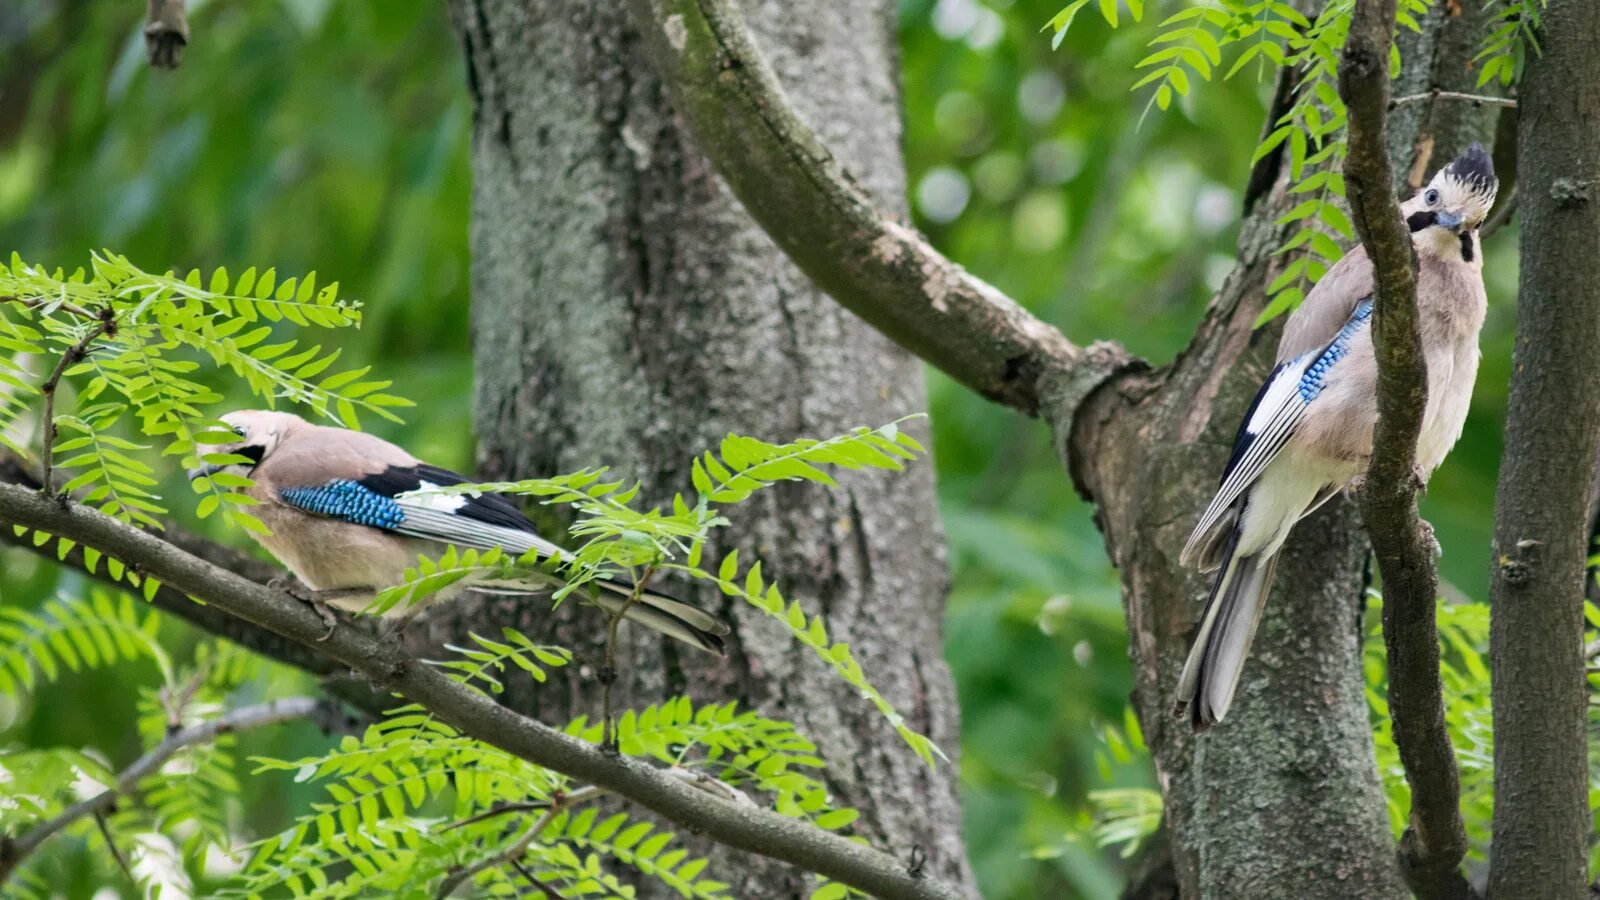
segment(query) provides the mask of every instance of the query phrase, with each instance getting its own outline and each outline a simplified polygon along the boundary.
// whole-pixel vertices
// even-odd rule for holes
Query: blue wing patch
[[[1307,405],[1322,392],[1327,372],[1349,352],[1352,339],[1357,330],[1369,320],[1373,310],[1371,299],[1359,302],[1351,316],[1325,349],[1301,377],[1299,384],[1299,394]]]
[[[1359,302],[1333,339],[1315,356],[1307,354],[1279,364],[1259,391],[1237,435],[1236,442],[1217,492],[1198,523],[1183,551],[1183,559],[1195,559],[1202,546],[1208,546],[1211,529],[1232,521],[1227,514],[1289,441],[1307,408],[1325,388],[1327,376],[1337,363],[1349,354],[1355,337],[1372,316],[1372,300],[1368,297]]]
[[[377,493],[354,481],[339,479],[314,487],[294,487],[281,489],[278,494],[286,503],[308,512],[356,524],[393,530],[406,520],[403,508],[391,498]]]

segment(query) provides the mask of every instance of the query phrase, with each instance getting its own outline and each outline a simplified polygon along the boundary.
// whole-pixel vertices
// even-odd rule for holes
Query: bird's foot
[[[379,640],[385,642],[392,640],[398,641],[407,627],[414,619],[419,610],[414,608],[410,611],[396,616],[385,618],[377,634]]]
[[[1358,474],[1349,480],[1345,488],[1346,493],[1353,500],[1359,500],[1366,484],[1367,478],[1367,474],[1364,469]]]
[[[370,593],[370,589],[351,589],[313,590],[292,577],[286,575],[275,578],[268,582],[267,587],[282,591],[308,604],[319,616],[328,630],[316,640],[323,642],[330,639],[340,622],[337,612],[329,605],[331,601],[361,596]]]
[[[1430,551],[1434,559],[1442,558],[1442,547],[1437,539],[1432,524],[1424,519],[1419,519],[1419,532],[1423,543]]]
[[[1413,486],[1419,498],[1426,497],[1427,491],[1427,474],[1419,464],[1413,463],[1411,474]]]

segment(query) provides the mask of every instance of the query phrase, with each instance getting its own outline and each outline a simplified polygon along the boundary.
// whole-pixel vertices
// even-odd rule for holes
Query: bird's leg
[[[416,617],[422,607],[418,605],[398,615],[384,617],[383,623],[378,632],[377,636],[380,641],[399,640],[403,632]]]
[[[1426,497],[1427,491],[1427,474],[1419,464],[1413,463],[1411,475],[1413,481],[1413,485],[1419,498]]]
[[[322,620],[328,630],[317,640],[324,641],[330,638],[340,621],[334,610],[329,606],[329,602],[371,595],[374,589],[369,588],[346,588],[327,590],[313,590],[289,575],[281,575],[268,582],[267,587],[285,592],[310,605]]]

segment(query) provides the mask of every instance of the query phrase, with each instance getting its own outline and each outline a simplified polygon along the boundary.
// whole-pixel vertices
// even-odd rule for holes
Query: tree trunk
[[[652,504],[689,488],[689,461],[731,430],[782,441],[890,421],[925,408],[921,364],[815,290],[755,226],[681,132],[618,4],[456,0],[452,4],[474,98],[473,310],[481,471],[485,477],[534,477],[600,464],[641,482]],[[940,645],[947,575],[930,461],[897,475],[847,473],[837,490],[785,483],[730,511],[734,524],[709,560],[736,546],[809,610],[824,612],[830,636],[850,643],[870,681],[953,759],[958,749],[956,698]],[[969,886],[953,761],[929,770],[867,703],[767,617],[706,590],[663,586],[727,617],[734,627],[726,659],[715,659],[626,628],[617,706],[641,706],[686,692],[699,703],[735,699],[791,721],[819,744],[838,803],[862,810],[855,830],[896,855],[925,854],[929,870]],[[747,9],[794,102],[885,207],[903,208],[894,3],[794,4],[768,0]],[[490,601],[485,615],[576,649],[586,663],[568,668],[567,679],[508,695],[508,703],[550,721],[601,713],[594,664],[603,648],[603,619],[590,609]],[[794,871],[701,845],[736,897],[799,897],[808,886]]]
[[[1515,358],[1509,393],[1505,447],[1497,492],[1493,556],[1491,646],[1495,756],[1494,842],[1489,883],[1490,899],[1584,897],[1590,824],[1585,736],[1586,696],[1582,603],[1600,436],[1600,381],[1592,362],[1600,346],[1600,169],[1594,157],[1600,134],[1600,12],[1592,0],[1551,0],[1544,14],[1540,54],[1529,53],[1519,108],[1521,260]]]
[[[1267,286],[1286,260],[1271,255],[1287,236],[1275,219],[1302,198],[1285,194],[1286,166],[1276,153],[1263,160],[1250,180],[1237,266],[1185,353],[1162,370],[1126,372],[1097,391],[1082,408],[1046,410],[1062,455],[1078,484],[1096,503],[1097,519],[1121,576],[1136,679],[1134,703],[1162,785],[1176,871],[1185,897],[1221,898],[1333,897],[1404,898],[1375,761],[1363,679],[1361,627],[1369,550],[1354,503],[1339,499],[1300,525],[1290,540],[1229,719],[1201,737],[1173,714],[1173,691],[1211,579],[1178,567],[1178,551],[1214,489],[1239,422],[1270,367],[1282,320],[1252,334]],[[1464,12],[1426,16],[1423,34],[1405,41],[1405,72],[1397,92],[1474,89],[1469,65],[1480,7],[1467,3]],[[1430,173],[1473,140],[1487,140],[1492,130],[1492,113],[1443,110],[1436,101],[1391,124],[1398,174],[1404,183]]]

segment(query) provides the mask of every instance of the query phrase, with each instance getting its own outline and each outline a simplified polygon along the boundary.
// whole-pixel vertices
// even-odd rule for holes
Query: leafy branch
[[[17,866],[51,837],[87,817],[103,815],[110,811],[120,796],[132,790],[148,776],[155,773],[172,757],[185,748],[212,741],[221,735],[296,719],[313,718],[326,713],[325,703],[315,698],[302,697],[276,700],[231,711],[213,720],[175,732],[118,773],[113,784],[100,793],[69,807],[51,819],[39,824],[18,837],[0,840],[0,885],[4,883]]]

